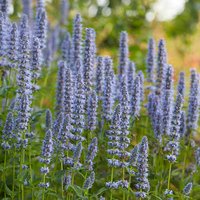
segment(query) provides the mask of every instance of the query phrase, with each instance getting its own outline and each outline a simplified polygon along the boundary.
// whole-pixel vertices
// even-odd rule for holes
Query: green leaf
[[[5,183],[5,188],[6,194],[10,196],[10,198],[13,194],[13,193]]]
[[[75,191],[76,195],[82,199],[85,199],[84,195],[83,197],[84,190],[80,187],[76,185],[71,186],[73,185],[71,185],[70,188],[71,188]]]
[[[96,192],[98,193],[96,193],[91,196],[93,197],[91,198],[96,197],[101,194],[108,189],[104,187],[100,189]]]

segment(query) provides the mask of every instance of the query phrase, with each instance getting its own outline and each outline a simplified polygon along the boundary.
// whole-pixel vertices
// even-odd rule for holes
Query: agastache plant
[[[45,189],[49,187],[50,186],[49,182],[46,182],[46,176],[49,172],[49,168],[48,165],[50,164],[53,151],[53,147],[52,132],[50,128],[46,133],[45,137],[43,141],[42,150],[41,155],[40,162],[44,163],[44,166],[40,168],[40,171],[43,176],[43,178],[42,182],[40,182],[38,186],[44,189],[42,194],[44,200],[45,190]]]
[[[129,54],[128,45],[128,36],[127,32],[124,31],[120,33],[119,50],[119,64],[118,68],[119,80],[121,79],[121,76],[125,75],[128,67],[128,58]]]
[[[74,64],[79,58],[79,61],[82,57],[82,19],[80,14],[77,14],[74,19],[73,27],[72,42],[72,46],[71,63],[72,71],[76,73],[76,68],[75,70]]]
[[[146,136],[145,135],[142,139],[141,143],[139,144],[138,151],[138,155],[137,162],[136,167],[137,165],[136,180],[137,182],[135,186],[136,186],[137,190],[136,195],[137,198],[145,199],[147,196],[150,189],[150,185],[148,179],[148,151],[149,149],[148,144],[148,140]]]
[[[12,139],[16,138],[15,137],[14,132],[14,120],[13,113],[11,112],[9,112],[7,116],[3,131],[1,132],[3,133],[2,136],[2,141],[1,145],[4,150],[7,150],[11,148],[12,143]]]
[[[61,20],[60,20],[63,25],[67,24],[67,20],[69,12],[69,1],[67,0],[61,0],[60,6],[61,12]]]
[[[187,137],[191,135],[191,132],[194,132],[197,128],[198,124],[199,112],[199,87],[200,89],[199,80],[199,76],[195,70],[193,68],[191,71],[191,80],[190,87],[189,102],[187,114],[187,130],[186,135]]]
[[[65,69],[64,85],[63,96],[63,109],[65,114],[67,114],[71,116],[73,107],[73,92],[74,94],[73,88],[74,90],[73,85],[72,74],[71,70],[69,66],[66,66]]]
[[[62,50],[62,59],[66,61],[66,62],[69,66],[70,68],[71,56],[71,45],[72,47],[71,41],[71,37],[69,32],[67,32],[65,37],[63,41],[61,46]]]
[[[40,42],[38,38],[37,37],[33,37],[31,50],[31,54],[30,63],[32,72],[32,76],[35,81],[40,77],[41,66],[42,60],[42,53],[40,47]]]
[[[5,15],[9,14],[8,13],[8,0],[1,0],[0,3],[0,11]]]
[[[98,149],[98,139],[95,137],[94,137],[88,147],[88,149],[85,161],[85,166],[87,170],[92,171],[93,169],[94,162],[93,164],[93,162],[95,157],[96,157]]]
[[[177,92],[181,94],[184,99],[185,93],[185,76],[184,72],[180,72],[179,77],[178,85],[177,88]]]
[[[65,74],[66,66],[65,62],[61,61],[58,64],[58,69],[57,82],[56,99],[56,106],[57,116],[59,115],[63,108],[64,99],[65,83]]]
[[[129,61],[128,65],[127,74],[127,79],[128,89],[129,95],[131,95],[134,83],[135,73],[135,66],[134,62],[130,61]]]
[[[141,89],[140,83],[141,85],[140,77],[137,75],[134,80],[132,91],[130,98],[130,104],[131,112],[131,116],[134,118],[138,117],[140,113],[140,107],[141,109],[140,103],[141,105],[141,94],[140,94],[141,92],[140,87]]]
[[[37,12],[36,17],[35,30],[35,34],[38,38],[40,42],[40,49],[44,49],[46,46],[47,29],[47,18],[46,14],[47,15],[45,10],[43,9],[38,9]]]
[[[150,82],[154,82],[155,75],[154,73],[156,66],[156,54],[155,47],[156,49],[155,45],[156,47],[155,41],[152,37],[151,39],[150,37],[148,45],[148,50],[146,62],[147,70],[146,69],[147,73],[147,81]]]
[[[97,111],[98,99],[95,91],[92,91],[88,98],[87,113],[87,129],[91,131],[94,131],[96,129],[97,121]]]
[[[161,99],[162,118],[162,133],[168,135],[169,135],[170,131],[170,127],[171,121],[172,112],[173,94],[173,70],[172,66],[168,65],[166,68],[166,73],[162,84]]]
[[[7,53],[8,59],[12,62],[16,62],[17,60],[17,52],[18,36],[18,28],[16,24],[17,23],[13,23],[10,29],[9,36],[9,40],[7,44],[8,45],[7,49]]]
[[[113,80],[114,76],[112,66],[112,59],[108,57],[107,56],[104,60],[105,66],[105,77],[104,81],[103,96],[103,106],[102,104],[103,110],[103,116],[106,120],[110,120],[112,115],[113,101],[113,95],[112,97],[113,91]]]
[[[160,92],[162,86],[162,82],[164,77],[165,71],[165,67],[167,63],[167,54],[165,44],[165,42],[162,38],[159,42],[158,47],[157,64],[156,82],[156,88],[157,94],[160,94],[161,90]]]
[[[97,59],[96,75],[96,91],[97,95],[101,98],[99,99],[102,100],[103,91],[104,85],[103,87],[104,81],[104,73],[105,67],[104,63],[105,65],[104,58],[100,56]]]
[[[32,0],[22,0],[23,8],[23,13],[27,15],[30,22],[31,22],[31,21],[33,17],[32,2]]]
[[[85,88],[86,92],[92,91],[91,90],[91,89],[93,85],[93,77],[95,61],[96,51],[96,47],[95,40],[96,34],[94,30],[95,29],[87,28],[86,31],[85,46],[84,50],[83,65],[83,72]]]

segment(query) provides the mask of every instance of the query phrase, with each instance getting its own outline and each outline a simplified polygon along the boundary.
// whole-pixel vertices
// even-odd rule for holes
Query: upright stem
[[[61,176],[61,190],[62,198],[64,198],[64,194],[63,185],[63,176]],[[61,171],[63,171],[63,161],[61,159]]]
[[[168,184],[167,188],[169,191],[170,186],[170,182],[171,174],[172,163],[170,163],[169,169],[168,180]]]
[[[14,196],[15,186],[15,161],[16,149],[14,149],[14,154],[13,159],[14,157],[13,162],[13,177],[12,180],[13,178],[12,189],[12,199],[14,200]]]
[[[32,180],[33,182],[32,177],[32,172],[31,159],[31,147],[29,144],[29,167],[30,181],[32,185]],[[33,200],[33,189],[31,185],[31,190],[32,198]]]
[[[3,174],[4,180],[4,187],[6,187],[6,161],[7,163],[6,158],[7,160],[6,155],[6,151],[5,149],[4,160],[4,176]],[[6,199],[6,188],[4,192],[4,196]]]
[[[129,195],[130,189],[131,185],[130,187],[131,183],[131,179],[132,177],[130,173],[129,178],[129,184],[128,189],[127,200],[129,200]]]
[[[114,167],[112,167],[111,170],[111,183],[113,181],[114,173]],[[110,199],[111,200],[112,200],[112,190],[111,188]]]
[[[45,200],[45,188],[44,186],[42,196],[42,200]],[[44,174],[43,177],[43,182],[45,185],[46,181],[46,174]]]
[[[20,162],[21,174],[23,169],[22,168],[22,167],[24,163],[24,156],[25,158],[24,154],[25,152],[24,151],[24,146],[22,150],[21,163]],[[21,199],[24,200],[24,185],[22,182],[21,187],[21,193],[22,191],[21,195]]]
[[[125,178],[125,168],[123,166],[122,173],[122,179],[124,182]],[[123,191],[123,200],[125,200],[125,191]]]

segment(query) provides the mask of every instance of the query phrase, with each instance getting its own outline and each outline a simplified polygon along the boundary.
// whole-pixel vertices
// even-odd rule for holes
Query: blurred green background
[[[138,67],[140,69],[144,68],[147,43],[148,39],[153,36],[157,41],[161,38],[166,38],[169,57],[169,63],[172,64],[177,72],[183,70],[187,73],[189,72],[189,68],[194,67],[198,68],[200,63],[199,52],[200,41],[199,38],[200,33],[199,22],[200,0],[68,0],[69,4],[69,18],[66,27],[71,30],[73,16],[78,12],[82,14],[84,27],[93,27],[97,33],[97,40],[98,54],[107,55],[111,55],[114,59],[116,64],[118,55],[118,42],[120,31],[125,30],[129,33],[130,57],[134,60]],[[52,26],[57,24],[61,16],[60,7],[60,0],[46,0],[46,4],[48,12],[48,17]],[[13,17],[19,16],[22,8],[21,4],[21,0],[13,0],[13,8],[11,12]],[[34,8],[37,2],[33,0],[33,6]]]

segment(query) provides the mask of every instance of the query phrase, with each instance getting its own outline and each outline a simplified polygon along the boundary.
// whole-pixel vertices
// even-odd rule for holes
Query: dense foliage
[[[173,67],[168,64],[167,52],[164,39],[159,40],[158,48],[153,38],[149,40],[146,62],[146,73],[140,71],[130,57],[128,42],[128,34],[125,30],[120,33],[118,67],[114,66],[112,58],[108,56],[97,56],[96,39],[95,29],[83,27],[81,14],[76,14],[73,23],[73,29],[71,33],[62,27],[58,25],[53,28],[49,26],[44,0],[38,0],[35,15],[31,7],[30,1],[23,1],[23,12],[19,22],[14,22],[10,20],[7,10],[7,0],[0,1],[0,55],[1,85],[0,94],[1,100],[0,153],[0,169],[1,173],[0,192],[1,199],[68,199],[127,199],[199,199],[200,189],[199,183],[200,149],[198,145],[198,127],[200,98],[200,77],[195,69],[191,69],[190,85],[188,90],[185,89],[186,82],[184,73],[180,72],[178,84],[174,83]],[[62,24],[67,23],[67,0],[62,0]],[[57,83],[52,77],[57,72]],[[44,105],[49,108],[43,110]]]

